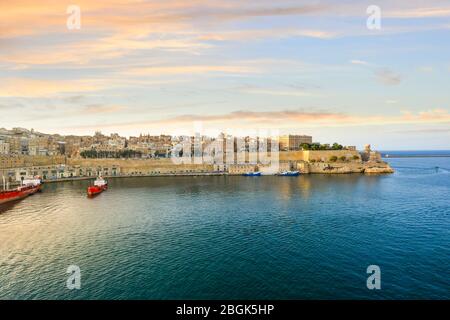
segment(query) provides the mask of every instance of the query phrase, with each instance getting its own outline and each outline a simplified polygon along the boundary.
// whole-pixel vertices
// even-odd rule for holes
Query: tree
[[[311,147],[311,150],[320,150],[321,146],[320,143],[315,142],[313,143],[312,143],[310,147]]]
[[[343,148],[343,146],[335,142],[334,144],[333,142],[332,149],[335,150],[342,150]]]
[[[308,143],[302,143],[300,146],[301,149],[304,150],[311,150],[311,145]]]

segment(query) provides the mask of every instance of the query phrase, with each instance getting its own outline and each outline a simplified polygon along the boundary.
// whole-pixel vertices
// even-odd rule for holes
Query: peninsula
[[[93,136],[66,136],[42,134],[31,130],[17,128],[12,130],[0,129],[0,174],[8,183],[13,184],[31,176],[40,176],[45,182],[93,178],[97,176],[112,177],[197,175],[239,175],[249,172],[260,172],[264,175],[276,174],[280,172],[294,170],[306,174],[339,174],[350,173],[379,174],[392,173],[393,169],[383,161],[379,152],[373,151],[368,144],[362,152],[351,146],[343,146],[337,143],[331,145],[312,142],[312,136],[298,135],[289,135],[272,138],[248,137],[236,138],[221,134],[218,138],[161,135],[157,136],[143,135],[127,138],[114,134],[107,136],[98,132]]]

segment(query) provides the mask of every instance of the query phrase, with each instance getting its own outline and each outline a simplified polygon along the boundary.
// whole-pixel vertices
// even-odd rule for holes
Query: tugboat
[[[108,184],[106,180],[101,177],[99,177],[94,181],[94,185],[88,187],[87,192],[88,196],[91,197],[99,194],[108,189]]]
[[[298,171],[284,171],[278,174],[280,176],[299,176],[300,174],[300,172]]]
[[[21,185],[15,189],[7,189],[5,182],[3,178],[3,191],[0,191],[0,204],[2,204],[13,201],[22,199],[28,196],[38,192],[41,190],[41,186],[42,182],[40,178],[35,178],[31,179],[26,179],[22,181]]]
[[[261,176],[262,173],[260,172],[247,172],[242,175],[244,176]]]

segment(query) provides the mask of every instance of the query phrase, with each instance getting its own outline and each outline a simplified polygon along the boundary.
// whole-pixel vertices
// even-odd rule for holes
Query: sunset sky
[[[33,128],[44,133],[78,134],[93,134],[95,130],[126,135],[145,133],[184,134],[193,131],[195,121],[201,121],[206,133],[230,130],[277,129],[282,133],[312,134],[315,141],[361,146],[368,143],[381,150],[404,149],[450,149],[450,0],[370,0],[298,1],[194,0],[189,1],[75,0],[11,0],[0,2],[0,126],[9,129],[16,127]],[[382,15],[381,30],[369,30],[366,25],[368,5],[379,5]],[[81,10],[81,30],[69,30],[66,25],[68,5],[78,5]]]

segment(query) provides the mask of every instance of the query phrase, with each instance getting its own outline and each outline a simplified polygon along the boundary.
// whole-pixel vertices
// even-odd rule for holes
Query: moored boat
[[[284,171],[278,174],[280,176],[299,176],[300,174],[300,172],[298,171]]]
[[[244,176],[261,176],[261,172],[247,172],[242,175]]]
[[[41,190],[41,180],[37,178],[29,179],[23,180],[21,186],[14,189],[6,189],[5,182],[4,184],[3,191],[0,191],[0,205],[5,203],[22,199],[37,192]]]
[[[106,180],[101,177],[99,177],[94,181],[94,185],[88,187],[87,192],[88,196],[94,196],[108,189],[108,184]]]

